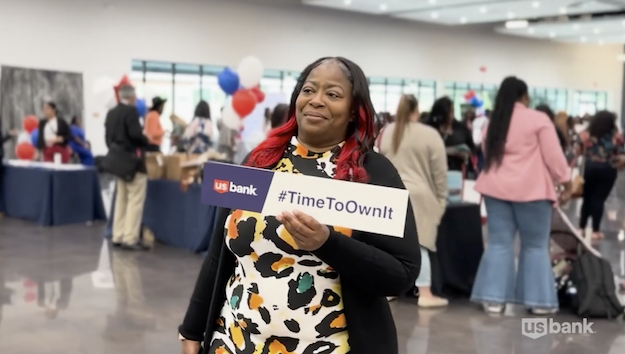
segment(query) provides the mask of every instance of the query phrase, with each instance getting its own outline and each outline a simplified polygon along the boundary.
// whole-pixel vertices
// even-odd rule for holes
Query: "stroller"
[[[563,211],[559,207],[553,210],[550,237],[550,254],[558,295],[559,301],[562,308],[570,306],[572,298],[576,294],[576,290],[569,277],[574,262],[578,256],[586,252],[590,252],[596,256],[601,258],[601,255],[578,231]]]

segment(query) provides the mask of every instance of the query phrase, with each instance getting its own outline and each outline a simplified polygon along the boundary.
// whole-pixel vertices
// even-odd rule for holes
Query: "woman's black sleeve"
[[[208,315],[218,268],[220,258],[221,244],[223,241],[224,225],[230,210],[226,209],[220,208],[217,213],[215,222],[217,223],[213,233],[207,255],[203,263],[185,316],[183,322],[179,327],[179,333],[186,339],[200,342],[204,340],[204,333],[206,328]]]
[[[380,296],[399,296],[405,294],[414,284],[421,268],[421,253],[413,210],[408,199],[404,234],[402,238],[372,233],[361,233],[358,239],[348,237],[331,229],[330,237],[323,246],[313,253],[339,273],[342,281],[349,282],[367,292],[376,294]],[[373,154],[365,166],[370,176],[370,183],[395,188],[406,189],[396,169],[387,159],[377,154]]]

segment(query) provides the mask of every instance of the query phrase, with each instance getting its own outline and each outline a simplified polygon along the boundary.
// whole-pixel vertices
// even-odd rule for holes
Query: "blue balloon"
[[[229,68],[225,68],[218,76],[218,82],[221,89],[228,95],[232,95],[239,89],[240,85],[240,81],[237,73]]]
[[[135,106],[138,112],[140,117],[145,117],[145,116],[147,112],[147,107],[146,103],[144,99],[137,99],[135,103]]]
[[[476,96],[473,96],[469,102],[473,108],[479,108],[483,106],[483,101]]]
[[[34,146],[37,146],[38,135],[39,134],[38,129],[38,128],[37,128],[31,132],[30,137],[31,144]]]

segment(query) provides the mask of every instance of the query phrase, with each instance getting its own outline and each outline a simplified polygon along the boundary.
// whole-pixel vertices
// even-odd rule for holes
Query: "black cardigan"
[[[63,119],[57,116],[57,136],[63,137],[63,142],[55,144],[56,145],[67,146],[69,142],[72,138],[71,130],[69,124]],[[45,146],[45,127],[48,122],[47,118],[39,121],[38,133],[39,131],[37,142],[37,149],[43,150]]]
[[[351,238],[337,232],[331,232],[329,238],[323,246],[312,253],[339,273],[350,345],[352,354],[398,354],[398,346],[396,328],[386,297],[403,295],[413,286],[419,273],[421,260],[419,243],[412,206],[408,203],[404,237],[400,238],[354,230]],[[205,342],[205,348],[209,347],[225,298],[226,283],[234,272],[235,258],[226,246],[224,240],[224,225],[230,209],[220,209],[217,214],[215,227],[207,256],[203,264],[183,322],[178,329],[181,335],[190,340]],[[369,184],[405,189],[404,185],[397,171],[388,159],[374,152],[366,153],[364,166],[369,176]]]

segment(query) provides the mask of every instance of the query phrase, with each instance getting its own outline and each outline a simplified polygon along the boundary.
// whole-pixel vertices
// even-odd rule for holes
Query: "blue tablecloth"
[[[97,171],[92,168],[77,170],[55,170],[38,167],[26,167],[5,165],[0,193],[2,211],[9,217],[23,219],[35,222],[43,226],[54,226],[89,222],[99,220],[106,220],[106,215],[103,203]]]
[[[168,245],[189,250],[195,252],[202,252],[208,249],[208,245],[210,241],[214,227],[214,221],[217,208],[201,204],[201,185],[191,184],[186,192],[180,191],[180,182],[165,180],[149,180],[147,191],[142,223],[153,232],[157,240]],[[112,227],[114,211],[115,196],[105,236],[110,238]]]

